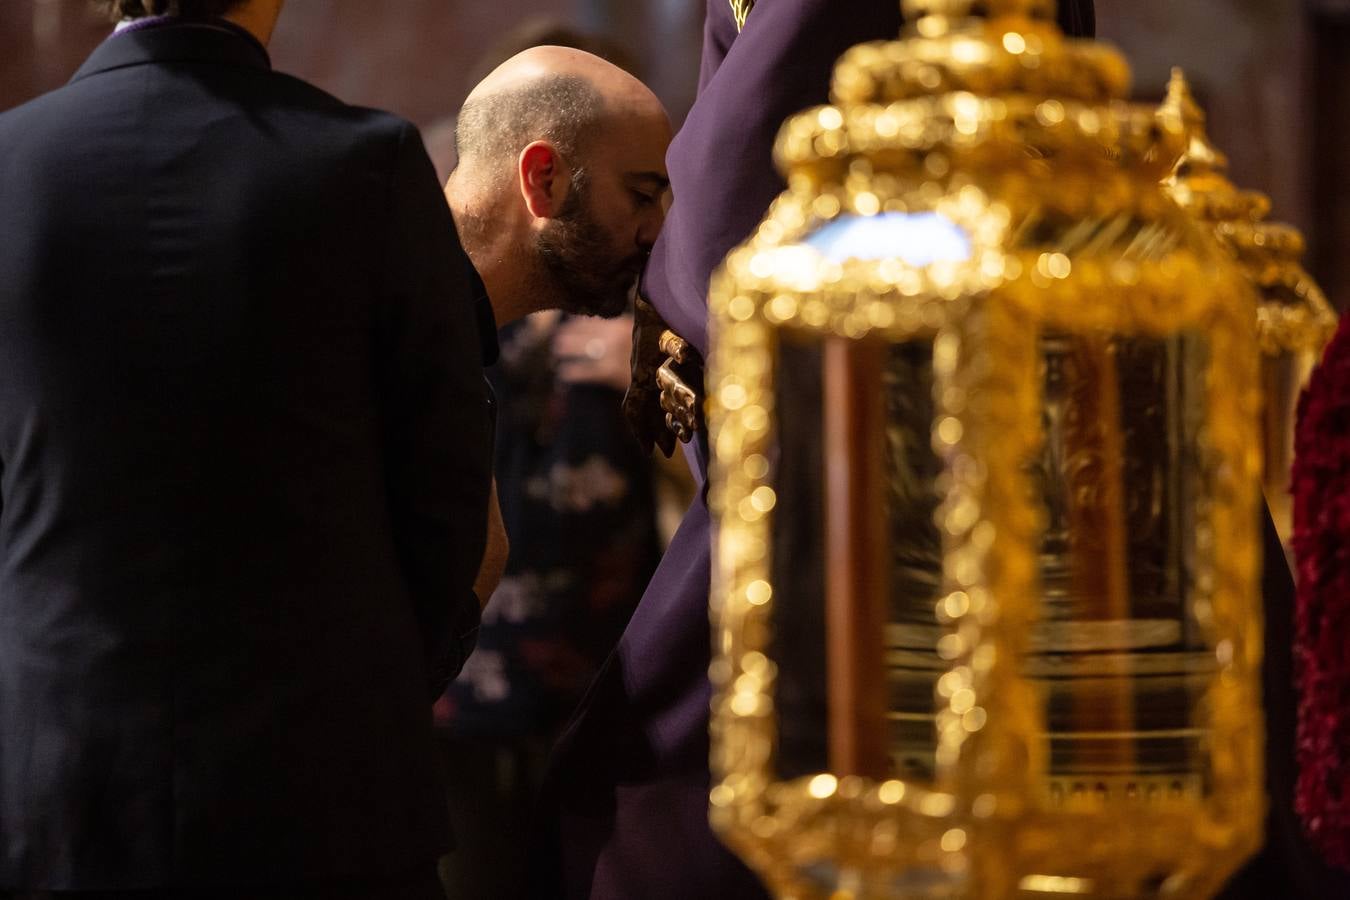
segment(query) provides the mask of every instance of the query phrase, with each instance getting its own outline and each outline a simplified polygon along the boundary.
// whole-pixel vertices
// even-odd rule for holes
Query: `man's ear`
[[[568,181],[561,156],[555,146],[543,140],[531,143],[521,152],[518,163],[518,175],[523,201],[530,214],[537,219],[555,218],[563,203],[568,187]]]

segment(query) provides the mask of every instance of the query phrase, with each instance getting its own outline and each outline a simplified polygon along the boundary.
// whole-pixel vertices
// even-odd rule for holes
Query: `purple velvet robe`
[[[555,750],[540,809],[540,839],[533,853],[535,896],[621,900],[763,900],[767,895],[753,874],[717,840],[708,823],[710,663],[710,517],[700,491],[622,638]],[[644,279],[644,292],[672,328],[708,355],[707,290],[711,274],[728,252],[749,236],[785,184],[771,162],[773,140],[784,121],[795,112],[826,102],[834,62],[849,48],[865,41],[897,38],[901,29],[900,0],[760,0],[739,35],[727,0],[709,0],[698,98],[667,158],[675,199]],[[1069,3],[1060,19],[1077,33],[1091,31],[1091,2]],[[700,486],[706,477],[708,454],[704,435],[685,450]]]

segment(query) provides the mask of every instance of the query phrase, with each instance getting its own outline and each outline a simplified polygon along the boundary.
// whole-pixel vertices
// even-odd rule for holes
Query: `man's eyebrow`
[[[638,172],[628,173],[626,177],[630,182],[646,182],[648,186],[664,191],[670,187],[670,182],[668,177],[658,172],[652,171]]]

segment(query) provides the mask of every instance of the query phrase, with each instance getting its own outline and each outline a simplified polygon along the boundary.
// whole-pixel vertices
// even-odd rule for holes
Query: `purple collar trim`
[[[177,17],[167,15],[143,17],[118,25],[114,34],[118,35],[140,31],[160,26],[174,23]]]

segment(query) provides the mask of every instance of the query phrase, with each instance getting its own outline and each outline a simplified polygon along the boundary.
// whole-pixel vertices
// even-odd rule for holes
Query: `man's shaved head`
[[[456,153],[461,164],[473,167],[485,164],[509,177],[509,167],[492,164],[509,163],[533,140],[547,140],[566,156],[576,158],[583,152],[582,136],[595,130],[602,118],[604,103],[602,96],[588,81],[573,75],[550,75],[507,87],[493,93],[468,99],[460,112],[456,128]]]
[[[518,53],[492,71],[470,94],[460,112],[456,132],[457,155],[461,163],[471,167],[511,161],[532,141],[547,140],[568,158],[579,159],[585,154],[584,137],[595,134],[609,116],[632,112],[636,108],[656,101],[644,84],[624,70],[588,52],[568,47],[539,46]]]

